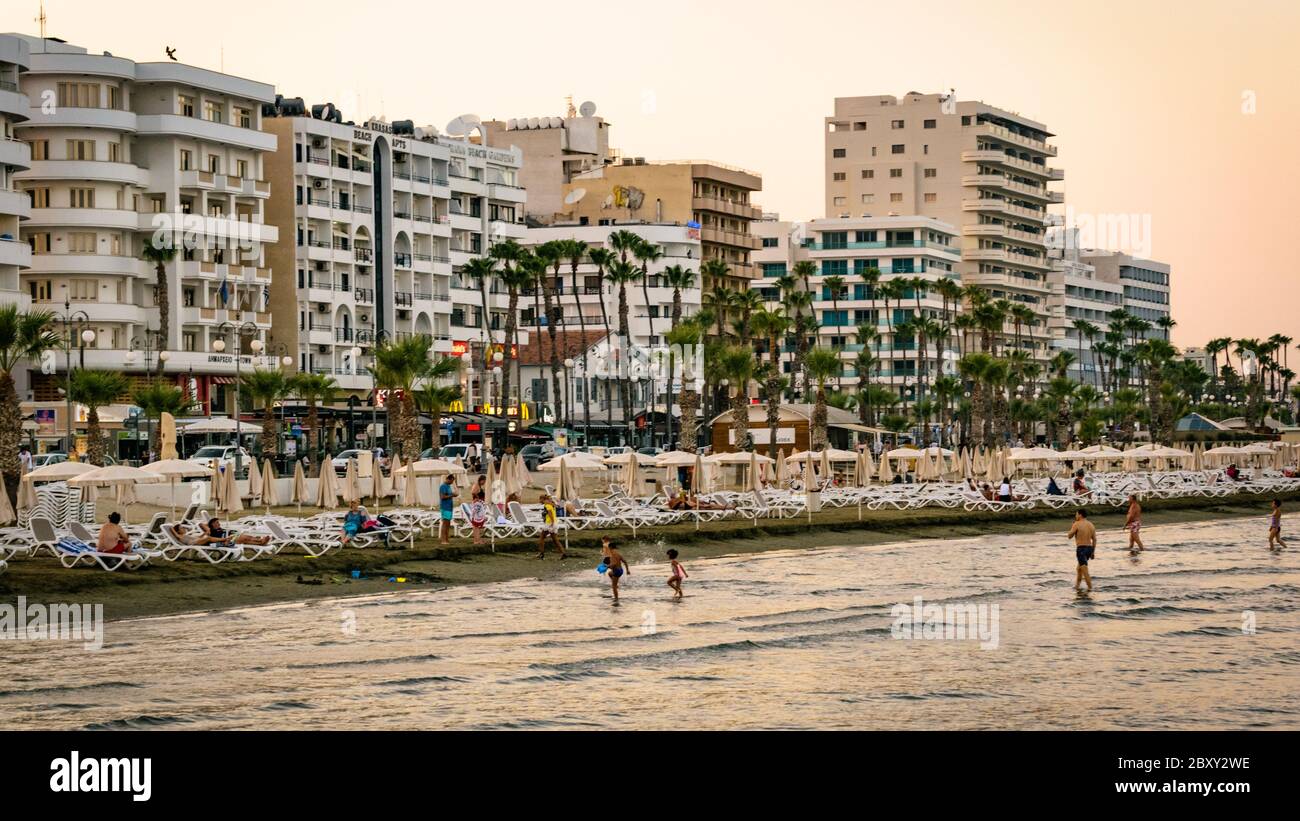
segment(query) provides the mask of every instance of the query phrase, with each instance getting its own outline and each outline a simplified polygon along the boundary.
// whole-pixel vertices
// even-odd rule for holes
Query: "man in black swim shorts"
[[[1086,511],[1080,507],[1076,513],[1076,518],[1067,536],[1075,540],[1077,565],[1075,587],[1077,591],[1081,582],[1086,582],[1088,592],[1092,590],[1092,584],[1088,562],[1095,557],[1096,537],[1095,527],[1088,521]]]

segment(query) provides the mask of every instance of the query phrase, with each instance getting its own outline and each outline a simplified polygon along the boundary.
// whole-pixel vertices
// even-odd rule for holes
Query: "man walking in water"
[[[1087,590],[1091,593],[1092,583],[1087,561],[1095,557],[1096,539],[1096,529],[1088,519],[1085,510],[1079,509],[1076,513],[1075,522],[1066,537],[1075,540],[1077,563],[1076,581],[1073,588],[1078,590],[1080,582],[1086,582]]]
[[[1140,537],[1142,509],[1135,494],[1129,496],[1129,503],[1126,521],[1126,528],[1129,534],[1129,550],[1134,553],[1144,550],[1144,545]]]

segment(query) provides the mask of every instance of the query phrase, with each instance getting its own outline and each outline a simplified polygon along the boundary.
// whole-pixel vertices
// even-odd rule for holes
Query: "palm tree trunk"
[[[265,408],[260,438],[261,456],[265,458],[272,458],[276,452],[276,434],[273,402],[268,401]]]
[[[507,346],[505,366],[502,370],[502,403],[501,415],[506,415],[505,409],[510,406],[512,379],[511,365],[514,358],[510,344],[514,341],[517,328],[518,289],[516,285],[508,284],[508,308],[505,327],[505,338]]]
[[[11,373],[0,373],[0,472],[4,480],[4,490],[8,495],[11,504],[15,504],[21,472],[21,464],[18,456],[22,421],[21,408],[15,385]]]
[[[590,385],[587,368],[588,362],[588,347],[585,329],[585,319],[580,300],[577,271],[577,263],[571,265],[571,276],[574,302],[578,317],[580,329],[580,342],[582,350],[582,375],[583,383],[582,400],[584,424],[584,443],[589,447],[590,443],[585,441],[585,433],[589,430],[591,397],[587,394]]]
[[[159,350],[167,350],[169,343],[170,321],[170,296],[165,263],[160,262],[155,265],[156,283],[156,299],[159,310],[159,333],[160,339]],[[162,374],[164,364],[161,357],[157,358],[157,373]]]
[[[555,393],[555,404],[557,421],[564,418],[564,399],[560,376],[560,363],[561,359],[557,345],[558,321],[560,312],[553,294],[554,284],[554,277],[545,277],[543,284],[543,295],[547,320],[547,330],[551,348],[550,355],[550,366],[552,381],[552,387]],[[555,272],[558,277],[558,265]]]
[[[628,371],[630,364],[628,359],[629,351],[625,346],[621,352],[620,367],[620,397],[623,407],[624,427],[630,431],[631,427],[631,389]],[[628,316],[628,308],[625,283],[619,282],[619,303],[618,307],[619,321],[619,335],[624,346],[629,345]]]
[[[88,460],[91,464],[103,466],[105,448],[100,426],[100,421],[96,406],[89,407],[87,422],[87,452]]]

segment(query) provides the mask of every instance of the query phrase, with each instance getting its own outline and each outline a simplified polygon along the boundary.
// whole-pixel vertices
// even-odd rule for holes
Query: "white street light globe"
[[[256,354],[261,352],[265,344],[260,339],[255,339],[251,341],[250,346],[251,350]]]
[[[87,344],[93,343],[95,339],[95,332],[90,329],[85,329],[81,335],[81,339]]]
[[[348,351],[354,360],[360,357],[362,353],[362,351],[359,346],[354,346]]]
[[[124,359],[125,363],[129,365],[134,363],[136,358],[134,350],[128,350],[125,354]]]
[[[471,364],[472,360],[470,353],[466,352],[461,355],[460,359],[464,365],[468,366]]]
[[[294,361],[291,356],[286,355],[282,358],[281,363],[284,367],[288,367],[292,366]]]
[[[164,350],[159,353],[159,359],[163,362],[167,362],[172,357],[169,351]]]
[[[493,361],[497,363],[501,363],[504,359],[504,354],[500,351],[496,351],[493,356]]]
[[[568,358],[564,360],[564,366],[570,369],[574,368],[575,363],[572,358]]]
[[[212,346],[213,350],[219,353],[224,351],[226,346],[224,340],[219,338],[213,341]]]
[[[503,369],[499,366],[495,366],[492,370],[493,375],[498,377],[502,375]]]

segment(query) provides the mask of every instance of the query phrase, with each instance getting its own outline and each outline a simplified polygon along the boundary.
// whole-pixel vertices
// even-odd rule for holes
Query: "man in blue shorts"
[[[440,527],[440,544],[445,545],[449,544],[456,492],[451,483],[450,475],[445,475],[439,488],[440,514],[441,518]]]

